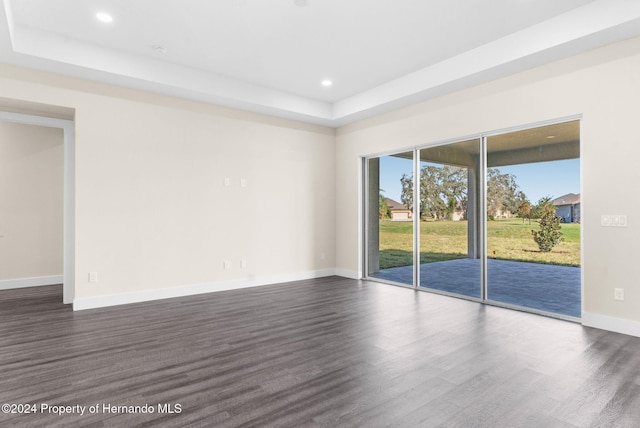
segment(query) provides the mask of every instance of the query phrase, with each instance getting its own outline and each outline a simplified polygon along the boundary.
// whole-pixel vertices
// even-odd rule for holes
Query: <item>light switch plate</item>
[[[627,222],[627,215],[601,215],[601,226],[606,227],[627,227],[628,223]]]

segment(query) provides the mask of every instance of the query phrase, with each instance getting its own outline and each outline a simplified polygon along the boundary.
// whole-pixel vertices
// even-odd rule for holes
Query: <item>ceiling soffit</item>
[[[357,87],[357,93],[343,92],[343,98],[315,97],[292,85],[290,89],[281,85],[270,86],[261,82],[246,80],[209,70],[117,48],[113,46],[98,45],[89,40],[76,39],[41,28],[25,26],[12,13],[12,0],[4,0],[0,13],[0,61],[8,63],[190,99],[328,126],[336,127],[450,92],[455,91],[640,34],[640,2],[632,0],[595,0],[509,34],[447,57],[442,57],[422,68],[367,87]],[[367,70],[358,70],[358,55],[354,52],[352,68],[364,75]]]

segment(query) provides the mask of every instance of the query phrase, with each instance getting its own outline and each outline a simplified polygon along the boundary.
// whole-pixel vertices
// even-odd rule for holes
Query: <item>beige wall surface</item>
[[[584,313],[640,322],[640,266],[637,262],[637,244],[640,240],[640,200],[634,196],[639,176],[640,136],[636,129],[640,83],[640,38],[635,38],[337,129],[337,134],[330,129],[5,65],[0,66],[0,98],[60,106],[75,111],[75,212],[76,216],[75,259],[76,297],[85,298],[226,281],[262,278],[335,269],[340,274],[357,276],[361,268],[361,231],[360,157],[431,144],[491,131],[578,115],[582,116],[581,135]],[[628,228],[600,227],[601,214],[627,214]],[[613,300],[613,287],[625,287],[625,302]],[[88,282],[89,272],[98,272],[98,283]],[[229,270],[222,267],[225,259],[231,262]],[[246,260],[247,268],[240,268],[240,260]]]
[[[582,114],[581,131],[581,146],[584,313],[640,322],[640,268],[638,246],[640,239],[640,198],[636,197],[640,174],[640,134],[637,130],[640,94],[640,38],[636,38],[419,104],[341,128],[337,134],[337,187],[336,205],[342,209],[336,225],[337,247],[336,261],[338,270],[359,273],[361,251],[359,201],[361,157],[369,155],[426,145],[490,131]],[[628,228],[607,228],[599,226],[602,214],[627,214]],[[614,287],[624,287],[625,301],[614,301]]]
[[[63,268],[63,137],[60,129],[12,123],[0,120],[0,280],[15,280],[56,276],[61,276]]]
[[[68,107],[75,110],[75,282],[75,298],[84,298],[238,280],[248,280],[321,271],[335,266],[335,164],[335,132],[330,129],[106,85],[89,82],[5,65],[0,67],[0,97]],[[98,272],[98,282],[89,282],[89,272]],[[229,269],[222,268],[224,261],[230,261]],[[241,260],[246,260],[246,267],[241,268]]]

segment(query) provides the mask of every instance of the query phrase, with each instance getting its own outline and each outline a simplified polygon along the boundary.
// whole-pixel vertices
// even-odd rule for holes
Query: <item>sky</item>
[[[513,174],[519,187],[526,195],[531,203],[535,204],[539,199],[548,196],[555,198],[571,193],[580,194],[580,164],[579,159],[566,160],[499,167],[500,172]],[[412,160],[388,156],[380,158],[380,188],[384,190],[384,196],[400,202],[401,188],[400,179],[404,173],[411,176],[412,170]]]

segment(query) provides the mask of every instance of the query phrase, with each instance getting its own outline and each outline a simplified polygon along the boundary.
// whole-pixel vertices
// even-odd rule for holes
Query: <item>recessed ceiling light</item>
[[[553,139],[557,137],[554,135],[550,135],[545,138],[549,139]]]
[[[158,53],[162,54],[166,54],[167,53],[167,49],[165,46],[161,45],[155,45],[151,47],[154,50]]]
[[[332,85],[332,81],[327,79],[326,79],[321,82],[322,86],[326,87],[330,87]]]
[[[110,23],[113,21],[113,17],[109,14],[103,12],[100,12],[96,13],[96,18],[100,21],[106,23]]]

